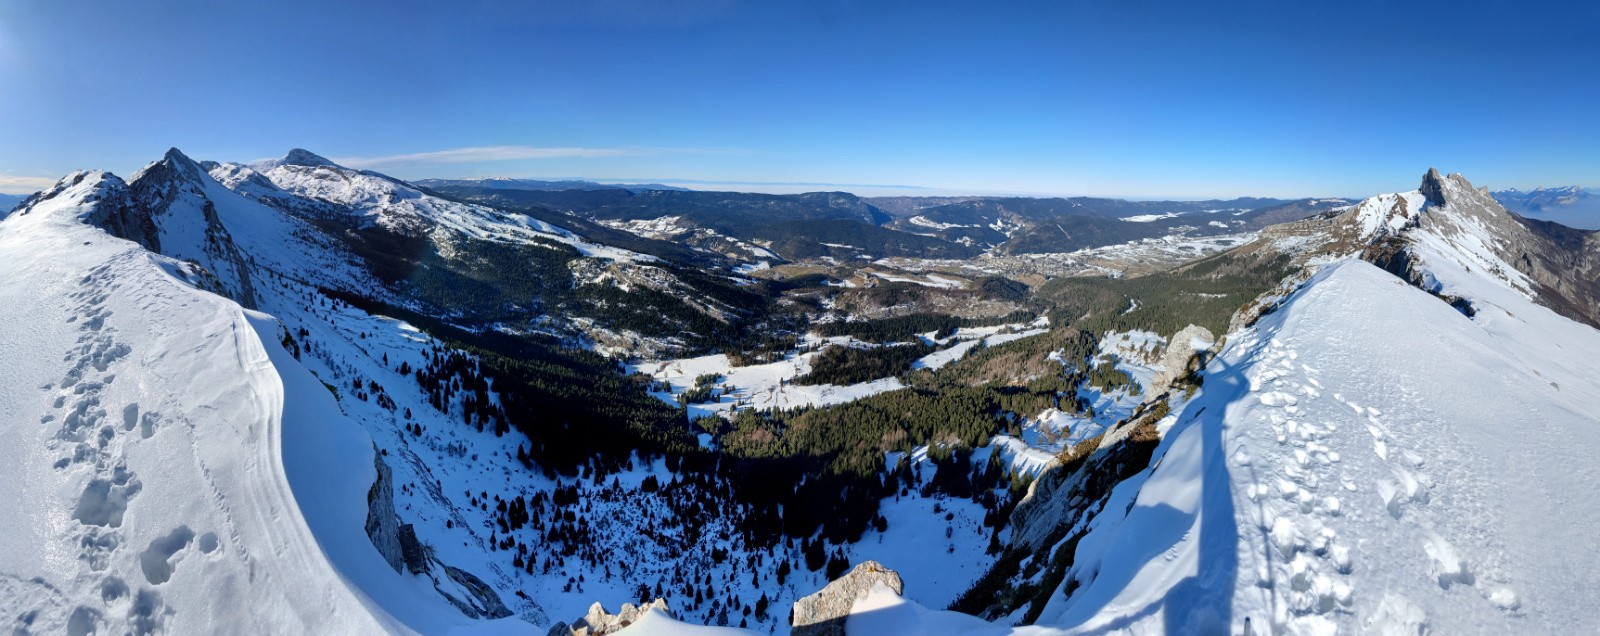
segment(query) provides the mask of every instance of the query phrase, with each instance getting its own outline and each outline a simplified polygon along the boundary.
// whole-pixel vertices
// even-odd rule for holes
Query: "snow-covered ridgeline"
[[[525,243],[548,241],[570,245],[585,256],[642,263],[655,262],[654,257],[585,240],[566,230],[522,214],[506,213],[485,206],[451,201],[427,194],[403,182],[374,173],[348,169],[301,151],[293,151],[289,159],[246,166],[238,164],[219,164],[210,171],[214,178],[243,195],[268,203],[285,199],[284,194],[333,204],[357,213],[367,222],[392,230],[406,233],[440,228],[479,240]],[[314,158],[295,160],[297,152]]]
[[[1400,238],[1412,258],[1407,281],[1343,254],[1313,261],[1330,263],[1257,325],[1229,335],[1227,349],[1206,368],[1204,387],[1159,424],[1165,433],[1149,468],[1116,486],[1100,509],[1127,513],[1099,515],[1078,544],[1064,581],[1033,627],[992,626],[996,633],[1167,633],[1189,631],[1276,633],[1574,633],[1597,629],[1582,597],[1600,586],[1600,560],[1592,550],[1573,551],[1600,519],[1600,498],[1587,494],[1598,475],[1589,460],[1600,450],[1600,382],[1585,365],[1600,353],[1600,333],[1531,301],[1526,277],[1499,257],[1519,231],[1460,184],[1431,173],[1422,191],[1370,199],[1346,212],[1360,243]],[[883,625],[891,608],[897,630],[939,634],[955,620],[880,592],[860,602],[848,625],[852,633]],[[1459,311],[1433,294],[1469,303],[1472,312]]]
[[[364,552],[342,552],[348,533],[360,534],[359,525],[328,534],[316,512],[364,500],[366,485],[344,473],[330,473],[312,489],[295,490],[281,455],[308,446],[350,452],[348,432],[317,427],[285,429],[282,418],[287,384],[273,364],[274,341],[260,337],[256,327],[272,329],[271,320],[188,284],[189,269],[81,222],[97,192],[120,184],[104,173],[91,173],[62,188],[61,196],[0,223],[0,303],[8,314],[0,323],[5,379],[13,389],[0,398],[0,433],[7,456],[0,469],[9,509],[29,520],[0,535],[0,603],[30,631],[228,632],[242,625],[275,625],[296,631],[370,632],[403,629],[382,601],[350,583],[360,568],[382,560],[368,542]],[[441,602],[411,593],[399,602],[444,609]],[[330,416],[307,404],[305,415]]]
[[[1258,325],[1237,335],[1208,369],[1204,388],[1164,425],[1167,430],[1150,469],[1118,485],[1103,509],[1129,512],[1099,517],[1079,544],[1065,584],[1079,588],[1069,597],[1057,592],[1034,627],[1017,633],[1096,633],[1107,628],[1156,634],[1180,627],[1239,633],[1248,618],[1259,632],[1314,633],[1403,631],[1567,633],[1596,626],[1581,597],[1600,584],[1596,557],[1559,548],[1583,544],[1589,528],[1600,521],[1600,497],[1584,494],[1597,476],[1587,460],[1600,450],[1600,430],[1592,413],[1600,401],[1600,385],[1582,363],[1600,353],[1600,332],[1558,316],[1495,283],[1477,286],[1490,314],[1470,319],[1439,300],[1361,261],[1347,261],[1327,268]],[[1507,422],[1535,429],[1508,431]]]

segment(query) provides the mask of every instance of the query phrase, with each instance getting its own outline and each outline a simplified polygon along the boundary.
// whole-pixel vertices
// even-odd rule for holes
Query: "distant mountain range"
[[[543,180],[497,177],[462,179],[430,179],[417,181],[413,183],[427,188],[442,187],[473,187],[477,188],[545,191],[589,190],[624,190],[636,192],[653,190],[684,191],[688,189],[679,187],[653,183],[637,184],[607,184],[584,180],[567,179],[557,180]]]
[[[891,257],[968,258],[990,250],[1013,254],[1058,253],[1173,235],[1203,236],[1252,232],[1271,224],[1300,219],[1354,202],[1343,198],[1289,200],[1256,198],[1198,201],[1133,201],[1099,198],[943,197],[862,198],[846,192],[821,192],[790,195],[700,191],[630,190],[621,188],[548,190],[513,187],[511,179],[459,185],[447,180],[418,181],[440,195],[536,215],[542,210],[563,212],[584,220],[655,239],[668,240],[742,260],[769,258],[789,260],[824,257],[846,260]]]
[[[1515,189],[1496,191],[1492,193],[1493,197],[1509,210],[1530,218],[1555,222],[1581,229],[1600,229],[1600,188],[1587,188],[1576,186],[1540,188],[1525,192]]]
[[[886,226],[911,233],[933,236],[961,244],[1015,254],[1064,252],[1176,234],[1195,235],[1219,235],[1256,231],[1268,225],[1300,219],[1338,207],[1350,205],[1355,201],[1334,198],[1290,200],[1246,197],[1229,200],[1182,201],[1138,201],[1089,197],[1057,198],[985,197],[956,199],[932,197],[919,207],[915,198],[892,198],[882,201],[885,208],[895,210],[899,217]]]
[[[22,195],[6,194],[0,193],[0,218],[4,218],[8,213],[29,195]]]

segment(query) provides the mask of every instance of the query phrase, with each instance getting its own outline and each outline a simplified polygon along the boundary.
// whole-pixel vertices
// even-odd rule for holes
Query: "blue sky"
[[[175,145],[198,158],[241,161],[276,156],[294,146],[401,177],[509,176],[740,183],[737,189],[786,191],[830,188],[882,192],[881,185],[919,186],[903,193],[986,192],[1164,197],[1361,195],[1410,188],[1430,165],[1496,188],[1600,182],[1600,10],[1590,3],[1264,2],[1209,4],[1183,2],[501,2],[404,3],[258,2],[101,2],[0,0],[0,191],[23,192],[75,168],[98,167],[126,174]]]

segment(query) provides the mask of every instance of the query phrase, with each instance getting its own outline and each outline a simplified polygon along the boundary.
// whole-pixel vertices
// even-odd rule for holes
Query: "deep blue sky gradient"
[[[1158,197],[1363,195],[1411,188],[1430,165],[1496,188],[1600,182],[1600,3],[1553,2],[1101,2],[494,2],[410,3],[254,2],[101,2],[0,0],[0,191],[26,191],[29,183],[88,166],[128,173],[175,145],[197,158],[241,161],[276,156],[295,146],[406,178],[485,176],[826,184],[876,194],[884,184],[953,191]],[[787,190],[783,185],[743,185],[738,190]]]

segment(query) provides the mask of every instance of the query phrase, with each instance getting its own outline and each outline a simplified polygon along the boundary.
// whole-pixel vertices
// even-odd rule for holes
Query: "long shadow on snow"
[[[1239,535],[1224,440],[1226,407],[1249,394],[1248,383],[1238,365],[1227,366],[1219,357],[1209,365],[1202,394],[1187,406],[1165,436],[1152,462],[1152,470],[1141,488],[1157,482],[1167,496],[1186,487],[1201,489],[1193,513],[1163,502],[1143,502],[1143,490],[1115,531],[1118,559],[1133,557],[1113,571],[1099,571],[1069,600],[1062,617],[1072,617],[1062,627],[1076,626],[1110,608],[1118,592],[1122,591],[1151,564],[1161,558],[1174,558],[1186,550],[1185,543],[1197,540],[1197,573],[1173,583],[1163,596],[1145,607],[1134,608],[1089,634],[1120,632],[1161,610],[1165,633],[1228,634],[1232,629],[1232,606],[1237,576]],[[1196,484],[1180,477],[1191,472],[1200,475]],[[1191,538],[1197,514],[1199,536]],[[1181,466],[1181,462],[1198,462],[1194,467]]]
[[[1224,441],[1226,406],[1248,395],[1248,384],[1239,365],[1227,365],[1218,357],[1205,374],[1205,395],[1193,409],[1190,426],[1201,427],[1203,489],[1199,528],[1199,558],[1198,573],[1177,583],[1167,594],[1164,607],[1165,631],[1170,634],[1202,632],[1231,634],[1233,599],[1237,580],[1239,533]]]

